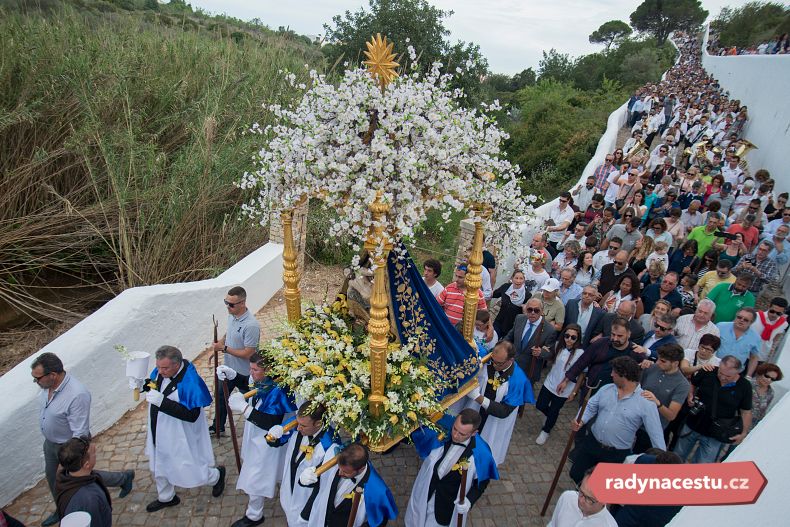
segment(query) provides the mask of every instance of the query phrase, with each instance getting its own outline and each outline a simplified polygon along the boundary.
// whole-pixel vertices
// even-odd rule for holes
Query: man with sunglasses
[[[617,527],[617,524],[604,503],[600,502],[594,495],[589,485],[589,478],[595,467],[586,470],[583,478],[576,491],[570,490],[563,492],[560,496],[555,507],[551,520],[547,527],[574,527],[582,525],[593,527]]]
[[[634,350],[647,355],[647,359],[648,363],[643,363],[643,367],[650,367],[652,363],[658,360],[658,350],[665,345],[673,344],[677,345],[677,340],[673,333],[676,323],[676,318],[670,314],[667,314],[656,317],[653,323],[653,329],[646,334],[642,345],[634,345]]]
[[[757,318],[750,328],[761,337],[762,344],[759,354],[759,363],[768,362],[773,362],[773,354],[788,327],[788,318],[786,314],[788,306],[788,301],[782,297],[776,297],[771,300],[768,310],[757,312]]]
[[[630,276],[633,283],[637,283],[639,279],[634,271],[628,267],[628,252],[625,250],[619,250],[616,254],[612,262],[603,266],[601,269],[598,281],[598,291],[602,296],[613,290],[616,285],[623,275]]]
[[[214,350],[223,352],[223,365],[217,365],[216,373],[220,381],[227,380],[230,393],[237,389],[242,392],[247,391],[249,385],[250,365],[249,358],[257,351],[260,338],[260,324],[254,315],[246,306],[246,292],[243,287],[237,286],[229,290],[224,300],[228,313],[228,323],[226,336],[214,344]],[[223,394],[219,383],[217,383],[217,390],[215,394],[219,414],[220,432],[224,432],[227,413]],[[209,427],[210,432],[215,433],[215,424]]]
[[[45,465],[45,474],[52,497],[56,498],[55,484],[58,464],[58,452],[63,444],[76,437],[90,437],[90,412],[91,396],[89,391],[75,378],[65,371],[62,361],[53,353],[42,353],[31,363],[31,374],[34,382],[40,389],[40,427],[44,440],[43,448]],[[132,490],[134,471],[120,472],[100,472],[104,484],[109,487],[121,487],[120,499],[124,497]],[[43,527],[54,525],[61,519],[57,511],[44,520]]]
[[[781,217],[773,220],[768,223],[765,228],[764,233],[765,236],[773,236],[777,231],[780,226],[785,226],[790,228],[790,207],[785,207],[782,212]]]
[[[559,197],[557,205],[551,208],[548,220],[550,224],[546,229],[548,233],[548,243],[556,256],[558,243],[562,241],[566,230],[570,225],[574,218],[574,210],[569,204],[572,198],[570,192],[562,192]]]
[[[556,342],[557,332],[553,325],[544,319],[541,298],[531,298],[523,306],[523,314],[517,316],[513,327],[503,339],[513,344],[515,348],[515,362],[527,375],[531,383],[536,382],[540,377],[544,362],[551,354],[548,348]]]
[[[716,354],[718,357],[733,356],[743,364],[748,364],[746,371],[747,378],[752,376],[757,366],[762,343],[760,337],[751,327],[757,318],[757,311],[751,307],[745,307],[738,310],[733,321],[716,323],[720,333],[721,344]]]

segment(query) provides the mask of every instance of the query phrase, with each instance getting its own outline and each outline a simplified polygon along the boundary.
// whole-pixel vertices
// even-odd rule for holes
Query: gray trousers
[[[45,465],[45,473],[48,485],[54,500],[56,495],[55,489],[55,485],[58,463],[58,454],[61,444],[51,442],[45,439],[43,446]],[[124,481],[126,472],[94,471],[102,477],[104,484],[108,487],[120,487]]]

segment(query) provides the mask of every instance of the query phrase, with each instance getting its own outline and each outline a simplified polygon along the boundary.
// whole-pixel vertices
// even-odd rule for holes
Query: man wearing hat
[[[735,201],[735,197],[732,192],[733,185],[726,181],[722,186],[719,192],[713,193],[709,196],[707,202],[717,201],[722,205],[720,210],[725,216],[729,216]]]
[[[559,297],[559,292],[560,284],[558,280],[554,278],[549,278],[540,289],[541,293],[541,298],[543,310],[543,316],[545,320],[553,325],[558,333],[564,325],[565,311],[564,305]]]

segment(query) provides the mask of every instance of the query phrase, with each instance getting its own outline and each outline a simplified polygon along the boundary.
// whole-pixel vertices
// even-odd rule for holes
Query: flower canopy
[[[258,191],[256,198],[244,207],[245,212],[266,224],[271,213],[293,208],[305,197],[319,198],[338,213],[330,227],[330,235],[338,237],[350,237],[355,245],[365,239],[374,223],[369,207],[378,194],[389,209],[383,228],[393,238],[411,237],[432,209],[441,211],[446,221],[453,210],[467,209],[474,218],[481,203],[495,205],[488,223],[489,242],[502,246],[515,224],[529,217],[534,196],[523,196],[516,180],[517,169],[505,159],[500,149],[507,136],[484,111],[462,107],[458,102],[464,93],[448,88],[452,76],[440,74],[438,62],[424,77],[418,72],[396,77],[385,87],[364,68],[349,69],[335,86],[314,71],[310,72],[310,86],[298,85],[294,74],[287,75],[293,87],[305,89],[304,95],[294,107],[267,106],[280,123],[262,128],[256,124],[251,129],[265,139],[257,157],[257,171],[244,174],[239,186]],[[496,104],[481,110],[497,110]]]

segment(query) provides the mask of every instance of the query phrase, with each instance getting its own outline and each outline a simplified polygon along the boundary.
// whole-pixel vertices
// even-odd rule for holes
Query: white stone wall
[[[787,88],[790,84],[790,55],[763,55],[713,56],[703,51],[702,60],[704,68],[719,81],[724,90],[728,91],[731,98],[739,99],[743,105],[748,107],[749,116],[745,136],[759,148],[747,154],[746,158],[752,173],[758,169],[763,168],[769,171],[776,182],[776,192],[790,192],[790,176],[788,172],[787,153],[790,149],[790,105],[788,101]],[[707,49],[707,35],[702,49]]]
[[[239,284],[247,289],[249,309],[256,313],[282,286],[282,244],[267,243],[216,278],[197,282],[139,287],[126,290],[98,310],[0,378],[0,428],[3,438],[0,462],[4,476],[0,479],[0,504],[4,506],[43,477],[42,437],[38,423],[40,390],[31,382],[30,365],[40,352],[53,352],[63,360],[65,369],[85,384],[92,394],[91,431],[94,435],[108,428],[135,406],[125,375],[125,363],[112,346],[123,344],[130,350],[140,350],[152,353],[162,344],[177,346],[189,360],[202,352],[212,340],[212,313],[219,321],[219,336],[223,335],[227,324],[227,312],[222,300],[228,289]]]

